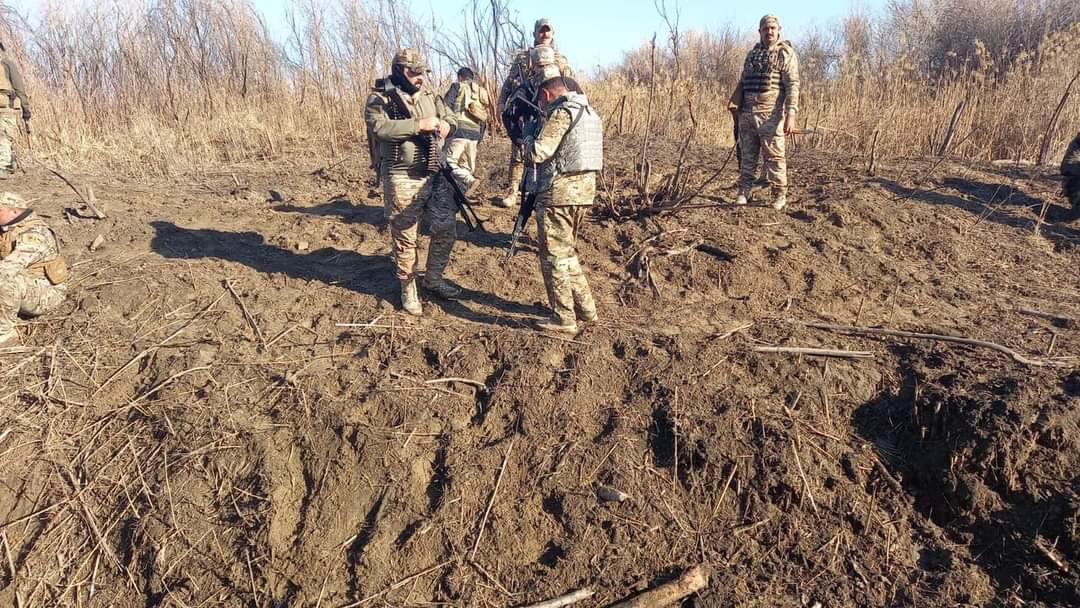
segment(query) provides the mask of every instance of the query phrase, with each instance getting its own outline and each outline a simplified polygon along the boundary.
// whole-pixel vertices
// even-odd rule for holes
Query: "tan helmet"
[[[416,70],[429,71],[428,67],[422,56],[417,50],[409,48],[405,48],[398,51],[394,56],[392,62],[393,66],[402,66],[409,69]]]
[[[0,192],[0,207],[26,208],[26,200],[18,194],[8,191]]]
[[[553,48],[546,46],[536,46],[530,52],[530,62],[532,66],[532,71],[530,75],[530,79],[534,85],[538,86],[549,79],[557,77],[561,75],[561,71],[556,62],[556,54]]]

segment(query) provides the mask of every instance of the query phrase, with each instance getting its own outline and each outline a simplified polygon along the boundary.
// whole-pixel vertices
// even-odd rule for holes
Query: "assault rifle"
[[[537,192],[529,192],[530,184],[535,187],[537,175],[537,168],[535,163],[526,163],[519,189],[521,201],[513,229],[509,246],[504,262],[509,261],[516,252],[518,242],[527,223],[534,210]],[[543,124],[538,120],[533,120],[525,126],[522,147],[522,156],[523,162],[527,151],[524,148],[525,142],[536,137]]]
[[[442,178],[448,181],[453,191],[453,199],[464,220],[470,231],[474,231],[478,228],[482,231],[486,232],[470,201],[466,196],[453,176],[450,167],[443,163],[439,163],[439,142],[437,134],[421,135],[425,150],[427,167],[429,171],[438,173]],[[404,119],[413,118],[412,114],[400,91],[395,87],[388,87],[384,86],[381,92],[390,100],[390,110],[388,114],[391,119]]]

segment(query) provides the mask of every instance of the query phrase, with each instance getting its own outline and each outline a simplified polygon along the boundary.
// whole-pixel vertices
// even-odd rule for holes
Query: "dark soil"
[[[503,264],[512,213],[485,205],[490,234],[461,232],[448,276],[465,291],[458,301],[427,300],[420,320],[400,314],[378,193],[369,191],[363,157],[332,164],[305,155],[156,180],[85,174],[110,217],[102,222],[78,218],[76,196],[43,171],[16,175],[4,186],[28,196],[57,229],[74,272],[69,299],[60,310],[28,324],[23,348],[0,353],[0,606],[518,606],[588,586],[598,593],[580,606],[605,606],[702,563],[712,572],[710,586],[683,606],[1074,606],[1080,604],[1080,333],[1075,325],[1020,313],[1026,307],[1080,319],[1080,226],[1066,222],[1059,185],[1046,171],[1023,175],[997,167],[913,159],[885,163],[870,177],[859,160],[798,150],[792,158],[792,205],[780,214],[765,206],[731,207],[732,167],[680,212],[630,214],[648,205],[631,182],[638,141],[611,138],[602,194],[578,244],[602,317],[570,341],[537,333],[529,323],[547,312],[533,241]],[[1030,367],[990,349],[902,338],[856,337],[805,327],[808,320],[948,334],[995,342],[1062,366]],[[828,359],[751,351],[758,344],[873,351],[873,359]],[[496,195],[505,143],[482,148],[486,196]],[[677,147],[658,148],[653,173],[657,184],[673,171]],[[600,484],[630,495],[622,504],[598,499]],[[719,165],[688,167],[694,185]],[[1039,237],[1032,233],[1044,201],[1051,205]],[[701,151],[691,158],[724,158],[726,151]],[[99,233],[105,246],[87,250]]]

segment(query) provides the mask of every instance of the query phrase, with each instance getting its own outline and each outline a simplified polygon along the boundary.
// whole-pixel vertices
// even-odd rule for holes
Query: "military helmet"
[[[429,71],[427,65],[419,51],[410,48],[406,48],[398,51],[394,56],[392,62],[392,66],[401,66],[412,70],[425,71]]]
[[[16,193],[8,191],[0,192],[0,207],[6,207],[25,208],[27,204],[25,199]]]
[[[530,60],[532,67],[530,78],[533,84],[538,86],[549,79],[557,77],[561,75],[561,71],[556,62],[556,54],[553,48],[546,46],[539,46],[534,48],[530,52]]]

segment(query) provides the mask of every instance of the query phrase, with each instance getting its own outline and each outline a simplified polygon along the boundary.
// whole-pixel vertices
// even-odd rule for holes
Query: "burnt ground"
[[[712,572],[710,586],[683,606],[1073,606],[1080,603],[1080,334],[1075,324],[1021,313],[1027,308],[1080,319],[1080,224],[1064,222],[1058,183],[1047,172],[918,159],[891,160],[869,177],[858,159],[799,150],[792,158],[792,205],[781,214],[763,206],[731,208],[733,173],[729,167],[685,211],[635,214],[629,166],[639,142],[613,139],[600,202],[580,238],[580,254],[599,302],[601,318],[570,341],[531,331],[530,321],[546,312],[533,241],[506,265],[502,258],[513,215],[486,204],[490,234],[461,233],[449,274],[466,292],[461,301],[427,301],[421,320],[399,313],[378,195],[368,190],[363,158],[328,161],[303,155],[162,179],[86,173],[110,218],[82,219],[73,192],[44,172],[19,173],[4,186],[26,195],[57,229],[74,270],[70,297],[60,310],[29,323],[24,347],[0,353],[0,606],[517,606],[588,586],[598,593],[580,606],[604,606],[702,563]],[[948,334],[998,343],[1055,366],[1026,365],[990,348],[886,336],[854,336],[808,327],[810,321]],[[839,359],[754,352],[763,344],[871,351],[873,358]],[[480,155],[489,184],[504,175],[499,143]],[[598,499],[600,484],[630,495],[621,504]],[[1043,202],[1050,204],[1041,237],[1032,233]],[[689,167],[697,181],[716,167]],[[673,169],[655,160],[654,176]]]

